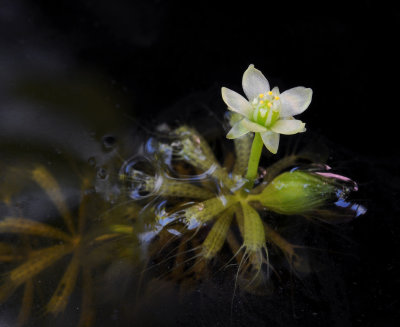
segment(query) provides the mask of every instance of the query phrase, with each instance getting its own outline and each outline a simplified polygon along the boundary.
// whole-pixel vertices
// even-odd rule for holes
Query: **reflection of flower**
[[[301,113],[306,110],[310,103],[312,98],[312,89],[303,87],[296,87],[288,90],[280,94],[279,89],[275,86],[271,91],[268,81],[261,72],[250,65],[248,69],[244,73],[242,82],[244,91],[249,101],[239,94],[225,87],[222,88],[222,95],[224,102],[228,105],[228,109],[239,114],[244,117],[234,124],[227,137],[231,139],[237,138],[249,132],[253,132],[260,133],[264,144],[271,153],[276,153],[279,145],[279,134],[291,135],[305,131],[305,125],[302,121],[294,119],[293,116]]]

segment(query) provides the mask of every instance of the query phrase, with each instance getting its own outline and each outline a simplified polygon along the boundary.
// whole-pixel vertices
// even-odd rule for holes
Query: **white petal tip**
[[[279,120],[270,128],[276,133],[287,135],[291,135],[303,132],[305,131],[305,123],[299,120],[294,119],[291,119],[287,120]]]
[[[229,89],[225,87],[221,87],[221,92],[223,100],[228,107],[228,109],[232,111],[240,114],[246,117],[248,116],[252,109],[251,105],[250,104],[245,98],[236,92]]]
[[[252,63],[243,74],[242,83],[243,89],[248,99],[251,101],[259,95],[259,94],[268,92],[270,89],[269,82],[262,73],[262,72],[255,68]]]
[[[312,100],[313,92],[311,88],[307,88],[300,86],[302,87],[295,87],[284,92],[280,96],[282,105],[281,110],[281,117],[287,117],[297,115],[305,111],[309,106]]]
[[[279,146],[279,141],[280,137],[279,134],[273,132],[269,132],[269,131],[265,133],[261,133],[261,135],[263,142],[265,146],[272,154],[276,154],[278,150]]]

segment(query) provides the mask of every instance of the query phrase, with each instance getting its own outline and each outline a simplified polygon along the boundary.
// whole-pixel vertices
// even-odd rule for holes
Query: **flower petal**
[[[247,129],[252,132],[266,132],[267,130],[267,128],[263,126],[249,120],[245,118],[241,121],[241,125]]]
[[[280,96],[279,88],[278,87],[274,87],[271,91],[273,96]]]
[[[250,114],[252,110],[252,106],[250,104],[244,97],[237,93],[227,88],[223,87],[222,87],[221,91],[223,100],[228,106],[229,110],[236,112],[246,117],[248,117]]]
[[[243,75],[242,83],[243,89],[250,102],[260,94],[266,93],[271,89],[268,81],[262,73],[258,70],[254,68],[254,65],[250,65]]]
[[[240,123],[243,121],[238,121],[240,122],[236,122],[228,133],[226,137],[229,139],[233,139],[241,137],[241,136],[246,134],[250,131]]]
[[[291,119],[289,120],[278,120],[271,128],[271,130],[277,133],[281,134],[290,135],[302,132],[306,131],[305,130],[305,122],[304,124],[301,120]]]
[[[284,118],[286,117],[293,116],[299,114],[303,112],[307,109],[311,102],[312,98],[312,89],[303,87],[296,87],[285,91],[280,95],[281,105],[281,109],[280,116]]]
[[[243,118],[243,116],[242,115],[235,112],[227,112],[229,115],[229,123],[231,127],[236,123],[242,120]]]
[[[266,131],[268,132],[261,133],[261,135],[263,142],[266,147],[271,153],[276,154],[279,146],[279,142],[280,136],[279,134],[272,131]]]

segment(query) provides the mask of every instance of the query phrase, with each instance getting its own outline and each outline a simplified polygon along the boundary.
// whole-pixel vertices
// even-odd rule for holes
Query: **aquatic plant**
[[[233,258],[237,261],[239,286],[251,292],[264,292],[273,266],[269,261],[269,248],[272,244],[282,252],[293,269],[299,271],[306,269],[307,263],[296,251],[302,246],[289,243],[268,221],[270,214],[291,215],[301,215],[309,219],[318,219],[326,222],[349,221],[362,212],[363,208],[357,205],[345,212],[335,212],[335,208],[328,208],[338,201],[344,201],[350,192],[356,189],[356,184],[349,180],[325,177],[324,166],[317,166],[320,170],[316,172],[311,164],[308,169],[287,170],[310,158],[302,155],[290,155],[270,166],[267,173],[251,191],[245,190],[246,180],[239,174],[249,156],[248,146],[252,139],[247,136],[235,140],[237,159],[230,172],[220,165],[206,142],[198,132],[186,126],[182,126],[173,132],[183,140],[176,152],[176,165],[183,161],[192,166],[198,174],[183,179],[164,176],[157,181],[149,175],[141,179],[140,187],[150,198],[157,198],[160,204],[153,213],[157,217],[151,237],[145,240],[153,242],[148,255],[156,265],[165,264],[160,271],[160,276],[171,278],[188,286],[203,278],[208,271],[208,266],[218,258],[224,245],[229,245]],[[139,173],[131,171],[134,178]],[[201,157],[201,161],[192,160]]]
[[[154,141],[152,154],[154,162],[164,161],[171,171],[160,166],[161,172],[155,177],[136,169],[126,170],[122,176],[124,180],[132,183],[132,188],[146,193],[147,199],[158,198],[162,205],[157,217],[159,224],[153,235],[156,249],[165,248],[165,236],[160,237],[161,243],[155,236],[165,233],[172,239],[180,239],[181,243],[174,245],[175,264],[169,275],[176,277],[199,275],[220,252],[227,243],[238,265],[237,276],[244,289],[257,292],[266,285],[274,268],[269,259],[269,244],[273,244],[282,251],[292,268],[301,269],[303,260],[296,252],[297,246],[288,242],[268,222],[268,216],[272,214],[291,216],[300,215],[310,219],[318,219],[325,222],[348,221],[364,212],[364,208],[356,204],[349,207],[347,212],[335,213],[334,203],[345,202],[349,194],[357,189],[357,185],[348,178],[330,172],[330,167],[308,160],[310,164],[302,167],[300,162],[306,158],[300,154],[287,156],[266,168],[262,177],[258,172],[263,143],[272,154],[278,152],[279,134],[293,134],[305,131],[304,123],[291,117],[306,110],[311,101],[312,90],[301,86],[279,94],[277,87],[270,91],[268,80],[251,64],[243,75],[243,88],[249,100],[226,88],[222,88],[222,96],[230,111],[234,111],[229,120],[231,128],[226,138],[234,139],[235,160],[231,167],[223,167],[202,135],[194,129],[185,125],[177,128],[168,134],[173,142]],[[177,173],[182,162],[192,167],[190,176]],[[169,260],[164,258],[158,264]]]
[[[19,288],[23,287],[23,293],[21,307],[16,323],[17,327],[27,323],[32,311],[35,293],[43,293],[42,287],[46,293],[54,278],[53,273],[58,270],[49,269],[64,259],[69,258],[64,271],[55,289],[51,291],[49,298],[44,305],[44,313],[54,316],[58,316],[65,311],[80,275],[82,293],[79,326],[91,326],[94,322],[94,306],[93,273],[98,266],[123,257],[133,259],[134,253],[126,254],[131,251],[136,243],[133,237],[131,220],[137,212],[135,204],[130,204],[125,206],[124,214],[109,210],[109,206],[92,192],[88,192],[92,186],[93,181],[88,176],[83,179],[79,207],[75,216],[68,207],[66,199],[59,184],[47,168],[42,165],[36,165],[32,170],[26,169],[20,173],[29,177],[25,181],[30,179],[36,183],[49,198],[59,213],[63,223],[59,226],[49,223],[44,223],[31,218],[23,217],[17,214],[7,216],[0,220],[0,234],[8,235],[0,245],[0,260],[3,274],[0,283],[0,304],[8,298]],[[6,201],[9,207],[13,207],[13,196]],[[125,218],[128,212],[129,219]],[[9,269],[5,270],[6,264]]]
[[[235,266],[234,285],[250,293],[264,294],[277,272],[276,253],[284,259],[293,273],[308,271],[307,259],[298,252],[305,246],[286,238],[276,222],[300,218],[327,223],[347,222],[364,213],[365,208],[348,200],[348,196],[357,189],[357,183],[335,172],[330,167],[304,152],[289,154],[275,161],[263,162],[264,167],[259,167],[264,145],[274,155],[278,151],[280,134],[289,135],[305,132],[305,123],[292,117],[308,109],[312,96],[312,89],[301,87],[293,88],[280,94],[278,88],[270,89],[268,80],[251,64],[243,75],[243,88],[248,100],[231,90],[222,87],[222,96],[229,109],[227,116],[230,129],[226,137],[233,140],[233,151],[229,150],[230,142],[222,145],[223,151],[215,151],[202,133],[187,125],[168,128],[166,133],[148,140],[141,155],[125,161],[118,174],[118,185],[108,181],[103,184],[110,193],[106,196],[94,188],[96,177],[93,171],[85,171],[80,178],[79,199],[72,208],[55,176],[44,165],[31,163],[33,168],[21,168],[22,177],[12,178],[0,186],[0,204],[8,209],[0,221],[0,261],[1,265],[0,304],[12,297],[17,302],[18,290],[23,288],[21,306],[17,320],[19,326],[26,324],[33,313],[33,302],[37,299],[42,314],[56,317],[67,313],[73,295],[81,287],[79,327],[94,325],[96,313],[94,307],[99,291],[103,302],[112,292],[126,300],[118,291],[108,292],[114,284],[120,282],[118,273],[113,274],[113,269],[124,268],[129,277],[137,276],[134,286],[137,297],[143,294],[154,279],[171,280],[182,289],[192,288],[212,273]],[[36,184],[34,191],[47,198],[58,213],[52,214],[49,221],[17,211],[16,198],[30,188]],[[2,170],[6,179],[19,168],[8,167]],[[122,304],[129,311],[137,304],[132,300]]]

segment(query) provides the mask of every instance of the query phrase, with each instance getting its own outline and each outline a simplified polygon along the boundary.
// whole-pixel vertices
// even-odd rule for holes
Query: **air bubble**
[[[102,139],[102,144],[103,150],[108,151],[110,151],[116,146],[117,142],[116,138],[112,135],[104,135]]]
[[[97,176],[99,179],[103,179],[103,180],[107,178],[108,177],[107,170],[105,168],[101,167],[97,170]]]
[[[136,200],[148,197],[154,194],[157,188],[159,188],[162,182],[159,179],[155,169],[150,161],[143,157],[138,158],[134,157],[126,161],[125,161],[119,172],[120,180],[126,183],[130,191],[130,197]]]

